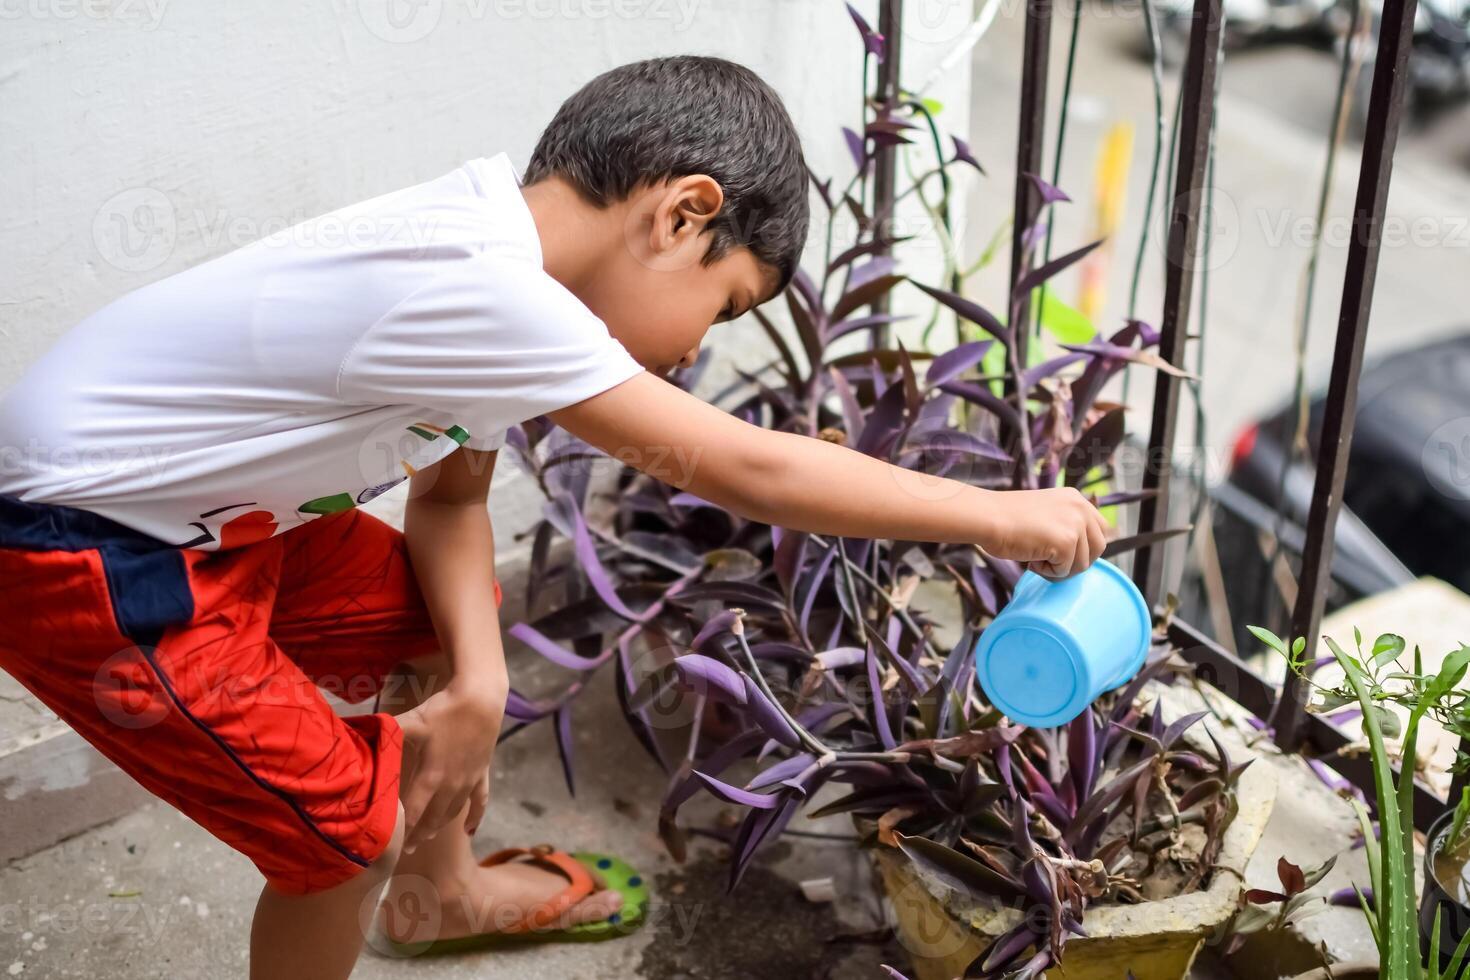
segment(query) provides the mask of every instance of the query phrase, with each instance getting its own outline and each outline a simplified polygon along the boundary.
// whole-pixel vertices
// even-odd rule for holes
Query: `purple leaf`
[[[826,332],[825,339],[829,342],[834,341],[851,333],[876,327],[912,319],[909,315],[887,314],[871,314],[858,317],[849,317],[836,323]]]
[[[905,445],[905,449],[937,454],[958,453],[1009,464],[1014,462],[1012,456],[999,447],[967,432],[955,429],[937,429],[915,434]]]
[[[861,436],[865,421],[863,411],[849,382],[839,370],[831,368],[830,373],[834,389],[837,393],[841,404],[847,433],[848,441],[854,444]]]
[[[983,175],[986,171],[974,155],[968,142],[957,136],[952,137],[955,151],[951,162],[960,162],[972,166]]]
[[[632,621],[641,622],[645,614],[636,613],[624,604],[618,595],[611,579],[598,556],[595,544],[580,511],[569,496],[563,495],[559,498],[568,509],[573,521],[573,537],[577,557],[587,580],[606,605],[619,615]]]
[[[966,320],[979,326],[1009,348],[1011,342],[1011,333],[995,316],[976,303],[951,292],[934,288],[915,281],[911,280],[919,288]]]
[[[795,748],[799,743],[799,738],[779,710],[749,676],[741,674],[745,689],[745,704],[751,719],[769,736],[784,745]]]
[[[926,374],[926,384],[932,387],[938,386],[954,378],[973,367],[983,359],[993,342],[989,341],[972,341],[958,346],[934,358]]]
[[[733,612],[727,611],[718,614],[707,621],[689,644],[692,650],[703,651],[707,649],[707,644],[716,636],[729,632],[737,617]]]
[[[1043,221],[1038,221],[1026,229],[1022,236],[1022,247],[1028,253],[1034,251],[1036,246],[1046,235],[1049,226]]]
[[[963,896],[978,899],[998,899],[1009,901],[1024,898],[1023,889],[1020,882],[985,865],[949,847],[921,837],[912,837],[896,833],[895,837],[902,852],[920,869]]]
[[[839,647],[817,654],[816,661],[824,670],[840,669],[853,666],[864,661],[867,655],[865,650],[855,647]]]
[[[1068,353],[1048,360],[1023,371],[1022,376],[1022,388],[1028,392],[1040,381],[1055,374],[1062,369],[1073,364],[1086,359],[1086,355],[1079,353]]]
[[[805,561],[808,536],[805,532],[794,532],[773,528],[773,537],[780,530],[780,539],[775,546],[772,561],[772,565],[784,592],[790,596]]]
[[[693,774],[713,796],[725,802],[755,809],[772,809],[780,800],[780,794],[766,794],[751,792],[729,784],[696,770]]]
[[[744,607],[760,607],[774,611],[785,610],[785,600],[779,593],[768,587],[748,582],[724,581],[699,582],[684,589],[673,599],[682,605],[691,605],[700,601],[713,600],[735,604]]]
[[[845,292],[832,308],[830,319],[835,322],[845,319],[858,308],[870,305],[892,290],[899,283],[905,281],[903,276],[889,274],[880,274],[857,285]]]
[[[718,505],[711,503],[688,492],[681,492],[672,496],[669,501],[672,506],[692,508],[714,508],[718,509]]]
[[[1031,290],[1039,286],[1084,257],[1103,243],[1099,240],[1046,263],[1041,266],[1026,273],[1017,285],[1015,295],[1020,296],[1030,295]]]
[[[906,405],[905,394],[901,385],[894,385],[884,392],[868,417],[861,437],[853,447],[858,451],[880,459],[886,458],[896,436],[902,431],[904,410]]]
[[[584,658],[564,649],[528,624],[524,623],[516,623],[505,632],[520,640],[542,657],[559,666],[576,671],[586,671],[594,669],[607,661],[612,655],[614,648],[610,647],[596,658]]]
[[[1169,724],[1161,733],[1159,740],[1166,749],[1172,747],[1186,731],[1201,719],[1207,716],[1211,712],[1205,711],[1199,711],[1182,717]]]
[[[986,974],[994,974],[1012,965],[1014,960],[1032,945],[1040,942],[1041,936],[1032,930],[1027,922],[1023,921],[997,938],[983,957],[982,968]]]
[[[1035,174],[1026,173],[1025,177],[1032,183],[1040,196],[1041,202],[1044,205],[1060,202],[1071,202],[1070,197],[1061,190]]]
[[[754,791],[777,784],[801,773],[817,759],[813,754],[803,752],[769,766],[754,777],[744,788]]]
[[[766,839],[779,836],[802,802],[801,797],[789,793],[787,798],[783,800],[778,797],[779,805],[770,809],[752,811],[743,822],[733,846],[733,854],[728,889],[732,892],[738,884],[755,853]]]
[[[880,62],[884,60],[886,44],[884,37],[874,31],[865,19],[849,2],[847,9],[861,36],[866,53]]]
[[[985,385],[953,380],[940,385],[940,390],[982,407],[1013,427],[1020,427],[1020,415],[1014,407],[991,392]]]
[[[557,747],[569,795],[575,796],[573,756],[572,707],[570,701],[555,712],[555,731]]]
[[[513,689],[508,692],[505,713],[514,720],[522,722],[530,722],[539,720],[549,715],[555,711],[556,707],[554,703],[545,701],[530,701]]]
[[[691,653],[679,657],[672,663],[682,682],[692,691],[732,705],[745,705],[747,701],[746,687],[744,675],[709,657]]]
[[[764,739],[764,735],[754,731],[745,731],[718,748],[700,763],[702,774],[711,775],[721,773],[735,762],[755,751]],[[673,813],[697,791],[701,784],[696,773],[686,768],[684,772],[676,773],[672,778],[662,805],[666,812]]]
[[[884,749],[892,749],[896,743],[887,714],[878,666],[876,650],[870,642],[867,648],[867,656],[866,667],[874,729]]]
[[[848,290],[855,289],[880,277],[892,274],[897,264],[896,259],[891,255],[877,255],[861,265],[855,265],[850,271],[847,286]]]
[[[1096,734],[1093,711],[1090,707],[1068,725],[1068,757],[1070,778],[1078,799],[1085,799],[1090,794],[1096,768],[1097,755]]]
[[[863,137],[848,127],[843,127],[842,131],[847,147],[855,165],[861,170],[865,165],[866,159],[865,141]]]

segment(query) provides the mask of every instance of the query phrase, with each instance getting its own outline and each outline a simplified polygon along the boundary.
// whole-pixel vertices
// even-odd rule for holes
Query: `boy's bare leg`
[[[526,912],[550,899],[565,889],[567,880],[558,874],[520,863],[483,869],[474,855],[471,836],[463,831],[467,807],[434,836],[399,858],[383,900],[379,923],[388,936],[398,942],[457,937],[493,931],[519,921]],[[438,690],[450,678],[448,658],[437,655],[405,662],[385,684],[379,703],[380,709],[397,715],[413,708]],[[600,891],[583,900],[564,916],[560,927],[605,919],[620,908],[622,899],[615,891]],[[408,786],[414,762],[410,750],[405,746],[401,787]],[[527,847],[542,841],[515,842]]]
[[[401,849],[404,835],[404,814],[400,804],[394,833],[385,851],[373,864],[347,881],[325,891],[302,896],[280,893],[267,884],[260,895],[251,927],[250,980],[345,980],[349,977],[365,939],[361,914],[370,897],[378,892],[393,869]]]

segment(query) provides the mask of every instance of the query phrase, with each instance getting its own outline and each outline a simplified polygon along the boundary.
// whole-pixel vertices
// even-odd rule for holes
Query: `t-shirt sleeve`
[[[506,427],[572,405],[619,385],[643,370],[593,313],[537,265],[524,260],[483,257],[447,268],[404,298],[361,337],[343,359],[338,376],[338,396],[346,403],[368,405],[412,405],[452,415],[471,433],[465,445],[480,449],[499,448]]]

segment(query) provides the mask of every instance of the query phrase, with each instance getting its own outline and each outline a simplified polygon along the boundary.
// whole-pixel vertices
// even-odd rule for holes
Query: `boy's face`
[[[771,297],[778,280],[777,273],[743,246],[732,248],[711,264],[703,261],[712,238],[702,233],[724,199],[717,182],[705,176],[689,176],[670,181],[632,195],[623,222],[625,248],[613,249],[590,279],[579,284],[578,295],[640,364],[661,375],[678,366],[692,363],[710,326],[739,316]]]

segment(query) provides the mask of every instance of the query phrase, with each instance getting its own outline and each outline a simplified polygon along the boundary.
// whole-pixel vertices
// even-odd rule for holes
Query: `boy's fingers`
[[[1106,547],[1106,539],[1105,524],[1099,511],[1089,520],[1088,535],[1090,563],[1096,561],[1101,558]]]
[[[1079,560],[1074,568],[1074,575],[1086,570],[1092,564],[1091,545],[1089,535],[1085,529],[1079,537],[1077,555]]]

